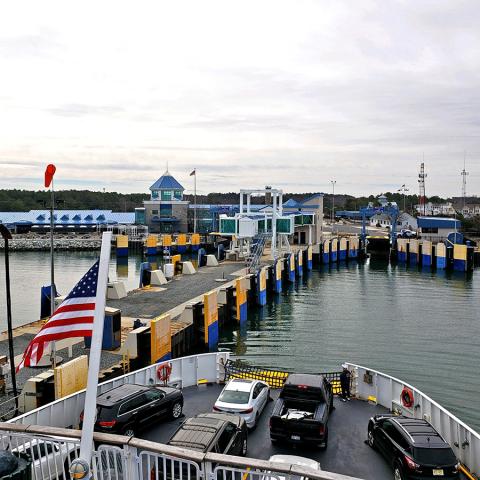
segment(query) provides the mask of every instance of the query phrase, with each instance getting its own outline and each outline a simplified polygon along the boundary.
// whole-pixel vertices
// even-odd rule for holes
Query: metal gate
[[[236,378],[241,379],[260,380],[265,382],[272,388],[278,389],[282,388],[290,372],[279,370],[271,370],[253,366],[241,360],[228,360],[225,364],[225,381]],[[340,376],[341,372],[323,372],[318,374],[323,376],[331,383],[333,393],[338,395],[341,393],[340,380]]]
[[[157,454],[149,452],[142,452],[139,456],[139,478],[147,480],[199,480],[204,478],[203,468],[195,462],[186,459],[176,458],[161,454]]]

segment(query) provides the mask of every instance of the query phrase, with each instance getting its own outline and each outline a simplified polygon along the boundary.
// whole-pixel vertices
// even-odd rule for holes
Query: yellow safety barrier
[[[176,264],[179,262],[181,262],[181,255],[179,254],[175,255],[174,254],[171,258],[171,263],[173,264],[174,272],[176,272]]]
[[[171,354],[171,318],[169,314],[163,314],[151,320],[151,364],[156,363],[157,361],[169,358]]]

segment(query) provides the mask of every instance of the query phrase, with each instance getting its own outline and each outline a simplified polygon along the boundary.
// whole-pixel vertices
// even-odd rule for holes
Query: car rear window
[[[111,407],[99,406],[97,406],[97,421],[100,420],[109,420],[113,419],[116,415],[115,414],[115,409]]]
[[[227,403],[244,404],[249,402],[250,392],[240,391],[229,390],[225,390],[219,398],[219,401]]]
[[[453,452],[450,447],[444,448],[420,448],[418,447],[414,449],[414,460],[419,463],[426,465],[440,466],[441,465],[452,465],[456,464],[457,460]]]

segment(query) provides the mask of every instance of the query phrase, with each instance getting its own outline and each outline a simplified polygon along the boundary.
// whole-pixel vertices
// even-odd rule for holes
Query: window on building
[[[420,230],[422,230],[422,233],[433,233],[438,234],[438,227],[424,227]]]
[[[172,216],[172,206],[170,205],[160,205],[160,216],[163,218]]]
[[[152,209],[151,213],[153,214],[151,215],[158,215],[159,211],[158,209]]]
[[[165,190],[161,192],[161,200],[171,200],[172,198],[172,191],[166,190]]]

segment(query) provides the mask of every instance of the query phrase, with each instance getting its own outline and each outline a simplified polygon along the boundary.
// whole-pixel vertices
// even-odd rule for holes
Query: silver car
[[[260,415],[270,398],[270,389],[267,383],[258,380],[236,379],[232,379],[227,383],[214,405],[213,410],[217,412],[225,412],[239,415],[244,418],[248,428],[254,428]]]

